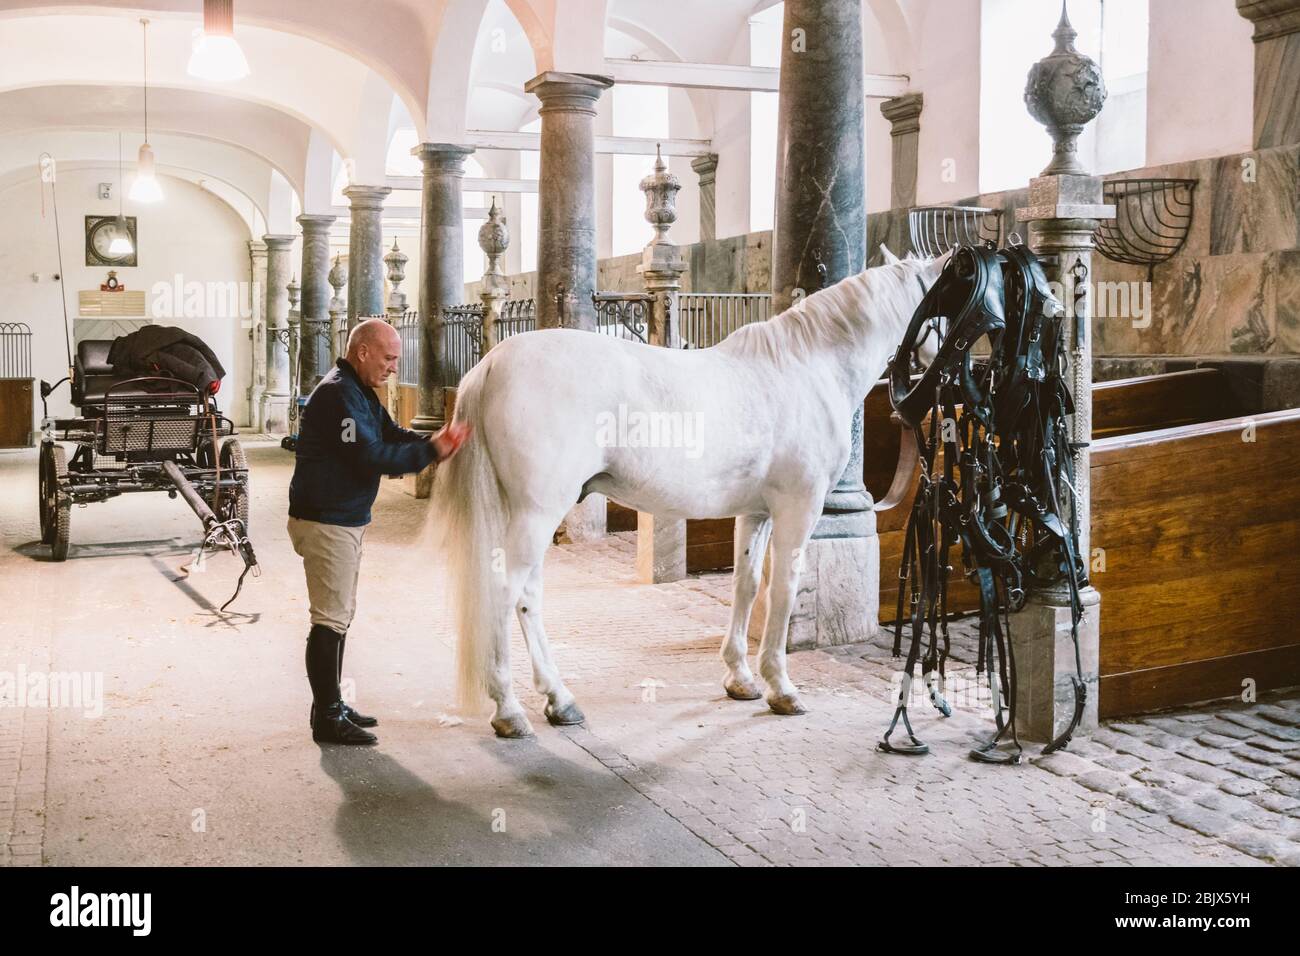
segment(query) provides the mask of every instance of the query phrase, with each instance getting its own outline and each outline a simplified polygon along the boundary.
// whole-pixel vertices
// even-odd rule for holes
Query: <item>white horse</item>
[[[693,351],[656,347],[577,330],[541,330],[512,337],[493,348],[460,383],[453,420],[471,423],[475,432],[457,456],[437,468],[434,499],[451,577],[453,611],[458,632],[461,706],[473,709],[487,695],[496,707],[491,724],[500,737],[525,737],[533,731],[510,682],[509,611],[517,614],[531,656],[535,689],[546,696],[545,716],[553,725],[580,723],[584,718],[552,659],[542,620],[543,558],[567,510],[589,493],[601,493],[631,508],[666,518],[736,518],[733,608],[721,655],[726,667],[725,690],[732,699],[753,700],[762,695],[747,662],[747,629],[769,538],[773,544],[768,613],[758,660],[772,712],[789,716],[805,712],[786,670],[786,638],[799,575],[798,556],[850,456],[850,420],[884,371],[923,295],[941,272],[942,260],[899,260],[885,253],[889,261],[812,295],[770,320],[742,327],[713,348]],[[688,423],[684,429],[659,428],[658,442],[646,423]],[[679,440],[693,424],[693,441]]]

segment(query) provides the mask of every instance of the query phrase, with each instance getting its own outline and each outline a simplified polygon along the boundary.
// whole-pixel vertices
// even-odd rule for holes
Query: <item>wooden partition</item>
[[[1105,570],[1093,575],[1101,594],[1100,714],[1109,717],[1241,693],[1249,680],[1257,691],[1300,683],[1300,562],[1295,558],[1300,524],[1300,409],[1100,439],[1092,447],[1092,545],[1105,560]]]

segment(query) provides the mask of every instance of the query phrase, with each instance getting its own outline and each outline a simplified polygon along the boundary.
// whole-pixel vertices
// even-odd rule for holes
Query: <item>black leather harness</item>
[[[1015,730],[1016,670],[1009,638],[1009,614],[1022,608],[1029,590],[1064,586],[1071,607],[1076,663],[1074,715],[1067,729],[1044,749],[1045,754],[1066,746],[1082,716],[1086,700],[1078,642],[1082,588],[1087,586],[1086,568],[1078,553],[1073,458],[1080,446],[1070,442],[1066,418],[1074,410],[1066,384],[1068,353],[1061,313],[1038,259],[1022,244],[997,251],[992,246],[958,247],[915,313],[889,369],[890,400],[904,424],[915,432],[921,461],[920,485],[910,514],[901,566],[893,652],[900,656],[904,621],[910,621],[911,639],[898,706],[879,748],[890,753],[922,754],[929,748],[914,735],[906,709],[925,633],[929,635],[922,668],[932,703],[947,717],[952,711],[940,688],[949,651],[947,591],[952,550],[960,545],[965,573],[981,591],[977,674],[988,672],[997,733],[971,756],[998,763],[1018,763],[1022,750]],[[920,360],[921,347],[937,335],[937,356],[927,364]],[[900,717],[908,735],[907,744],[889,741]],[[977,356],[973,348],[985,340],[988,354]]]

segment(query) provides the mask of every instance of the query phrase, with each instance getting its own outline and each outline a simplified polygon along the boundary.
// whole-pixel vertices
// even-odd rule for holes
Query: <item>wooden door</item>
[[[34,388],[32,378],[23,379],[0,379],[0,448],[27,447],[31,445]]]

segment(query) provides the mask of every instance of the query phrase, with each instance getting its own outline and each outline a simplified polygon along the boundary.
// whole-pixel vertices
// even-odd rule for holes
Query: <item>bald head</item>
[[[382,318],[371,318],[358,323],[350,332],[347,343],[346,359],[364,383],[373,387],[381,386],[397,369],[401,353],[401,341],[397,331]]]

